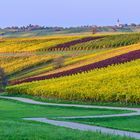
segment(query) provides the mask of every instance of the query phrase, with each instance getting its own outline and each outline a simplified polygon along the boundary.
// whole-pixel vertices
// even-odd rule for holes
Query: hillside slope
[[[133,103],[140,103],[140,83],[139,85],[140,79],[140,60],[136,60],[128,63],[122,64],[121,65],[111,66],[107,68],[99,69],[93,71],[87,72],[80,74],[69,76],[59,78],[40,81],[33,82],[29,83],[25,83],[20,85],[12,86],[8,87],[7,90],[10,94],[14,93],[15,94],[25,94],[44,97],[45,98],[50,98],[68,100],[86,101],[89,102],[112,102]]]

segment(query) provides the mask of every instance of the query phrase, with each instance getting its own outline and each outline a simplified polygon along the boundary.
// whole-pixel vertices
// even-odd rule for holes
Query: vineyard
[[[42,50],[39,54],[39,51],[34,52],[34,51],[25,52],[21,51],[17,52],[14,52],[14,49],[18,50],[18,45],[17,47],[15,43],[15,47],[13,48],[12,52],[8,52],[10,51],[8,48],[7,52],[3,53],[2,52],[0,54],[1,60],[1,67],[3,67],[11,80],[23,79],[36,76],[44,76],[56,73],[59,73],[70,69],[74,69],[78,67],[83,67],[81,66],[87,65],[113,57],[132,51],[140,49],[139,45],[125,46],[126,47],[108,48],[97,49],[82,51],[84,50],[74,51],[76,50],[70,51],[55,51],[47,52]],[[64,67],[57,69],[53,69],[53,63],[52,65],[53,60],[57,57],[61,57],[62,56],[66,57],[63,65]],[[35,43],[35,39],[17,39],[10,40],[6,39],[9,41],[13,42],[18,42],[20,40],[20,42],[24,42],[21,46],[21,48],[25,48],[27,49],[32,44],[28,43],[31,42]],[[40,39],[40,42],[46,40],[50,40],[53,42],[57,41],[56,40],[60,43],[59,41],[63,39],[63,41],[65,37],[58,37],[48,38],[40,38],[36,39],[36,43],[37,43],[35,48],[38,48],[38,43]],[[134,37],[135,39],[136,34],[130,34],[130,38]],[[113,35],[112,39],[113,38],[115,37],[122,36],[123,35]],[[102,39],[98,39],[98,41],[102,41],[104,38],[103,36],[100,36]],[[66,37],[67,38],[81,38],[81,36],[79,37]],[[109,36],[105,38],[110,38],[112,37],[110,36]],[[64,46],[65,43],[61,45],[59,46]],[[5,48],[1,47],[2,50],[3,48],[3,52]],[[23,44],[26,43],[26,46]],[[138,35],[137,33],[137,37],[138,39]],[[67,41],[67,39],[64,40]],[[86,39],[88,38],[87,36]],[[80,43],[83,44],[85,43]],[[11,48],[12,50],[12,45]]]
[[[132,33],[130,34],[120,34],[80,36],[61,36],[47,37],[12,39],[2,39],[0,43],[0,66],[4,69],[9,81],[9,87],[7,87],[7,92],[11,94],[13,93],[34,95],[39,96],[46,98],[57,98],[67,100],[74,100],[83,101],[98,102],[96,101],[105,102],[126,102],[136,103],[140,102],[138,94],[139,91],[135,92],[131,94],[132,91],[129,91],[129,86],[131,89],[130,80],[137,75],[135,84],[131,84],[135,90],[138,90],[138,75],[139,70],[140,48],[140,33]],[[63,59],[62,62],[61,67],[55,67],[56,59]],[[125,90],[125,84],[128,91]],[[126,74],[126,78],[123,78],[125,74]],[[134,99],[130,100],[134,95]],[[119,94],[122,92],[124,94]],[[116,85],[116,87],[112,86]]]
[[[93,39],[94,41],[104,38],[103,36],[97,37],[99,36],[95,37],[88,37],[77,40],[76,40],[62,44],[57,45],[48,49],[48,51],[53,51],[57,50],[55,51],[59,50],[62,51],[66,49],[67,50],[69,50],[70,47],[75,45],[78,44],[79,44],[92,41]],[[81,47],[80,50],[82,49]]]
[[[90,50],[106,48],[115,48],[117,47],[130,45],[138,43],[140,40],[140,34],[138,33],[131,33],[133,34],[129,34],[111,35],[93,35],[87,36],[89,35],[82,36],[84,35],[78,36],[63,36],[45,37],[31,38],[7,39],[1,39],[0,42],[0,51],[1,53],[12,52],[35,52],[54,51],[65,51],[84,50]]]
[[[140,58],[140,50],[135,50],[137,51],[134,51],[127,53],[117,56],[104,60],[91,64],[80,67],[73,69],[72,69],[65,71],[57,73],[52,74],[45,76],[38,77],[25,79],[25,80],[13,83],[14,84],[20,84],[26,82],[30,82],[35,81],[48,79],[55,78],[59,77],[66,76],[79,73],[85,72],[95,69],[99,68],[103,68],[111,65],[123,63],[138,59]]]
[[[44,97],[49,98],[55,98],[67,100],[89,101],[90,102],[110,102],[135,103],[139,103],[140,101],[140,84],[139,86],[140,78],[139,74],[140,72],[140,60],[135,60],[137,61],[127,62],[127,63],[114,66],[111,66],[107,68],[99,69],[90,72],[86,72],[79,74],[65,77],[53,79],[28,83],[23,84],[9,87],[7,89],[9,93],[25,94]]]
[[[12,57],[12,58],[7,56],[6,57],[2,57],[0,60],[0,66],[6,70],[4,71],[8,74],[6,75],[10,75],[14,73],[19,72],[22,70],[24,70],[28,68],[28,69],[32,67],[34,67],[43,63],[43,64],[48,62],[54,58],[58,56],[30,56],[26,57],[28,56],[24,57]]]
[[[66,37],[51,37],[43,38],[45,37],[39,38],[34,38],[28,39],[30,38],[24,39],[25,38],[21,39],[2,39],[0,42],[0,52],[24,52],[41,51],[47,51],[49,47],[52,47],[56,45],[61,44],[72,41],[83,38],[82,36],[77,37],[77,36],[72,37],[70,36]]]
[[[131,45],[137,43],[140,41],[140,34],[132,34],[134,35],[128,34],[129,35],[124,34],[126,35],[118,35],[106,37],[100,40],[86,42],[81,44],[77,44],[71,47],[72,50],[80,50],[78,49],[87,50],[95,49],[110,48],[115,48],[117,47]]]

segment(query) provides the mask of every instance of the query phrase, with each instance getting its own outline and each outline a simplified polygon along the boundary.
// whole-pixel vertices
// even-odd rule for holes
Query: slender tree
[[[54,63],[54,69],[60,68],[63,67],[64,63],[64,57],[60,56],[62,57],[55,58],[54,61],[53,65]]]
[[[92,34],[96,34],[97,32],[97,28],[95,26],[92,31]]]
[[[4,90],[7,85],[7,80],[6,75],[3,69],[1,67],[0,70],[0,92],[4,91]]]

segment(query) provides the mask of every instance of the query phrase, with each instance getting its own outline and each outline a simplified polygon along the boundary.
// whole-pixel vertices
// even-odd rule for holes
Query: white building
[[[121,24],[119,18],[117,21],[117,27],[123,27],[123,24]]]

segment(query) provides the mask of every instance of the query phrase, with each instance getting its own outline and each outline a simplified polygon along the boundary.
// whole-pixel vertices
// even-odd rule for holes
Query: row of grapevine
[[[140,60],[136,60],[127,63],[108,67],[106,68],[94,70],[95,71],[85,72],[80,74],[74,75],[58,78],[50,79],[41,81],[37,81],[29,83],[24,83],[19,85],[11,86],[7,88],[7,91],[12,94],[24,94],[36,96],[40,96],[49,99],[49,98],[53,99],[62,99],[71,101],[73,100],[91,102],[111,102],[132,103],[140,103]],[[131,53],[131,54],[134,58],[135,54],[136,56],[140,55],[140,51],[139,51]],[[123,59],[127,59],[127,56],[131,56],[128,54],[120,60],[124,61],[123,60]]]
[[[101,49],[93,51],[90,51],[90,53],[86,51],[76,51],[73,53],[72,51],[73,55],[73,56],[66,58],[65,61],[64,66],[61,68],[57,69],[44,73],[43,73],[37,76],[51,75],[49,74],[51,74],[60,72],[72,69],[86,65],[101,61],[109,58],[124,54],[132,51],[139,50],[140,48],[140,44],[136,44],[134,45],[133,45],[122,47],[111,49]]]
[[[50,48],[47,50],[50,51],[61,50],[61,51],[66,49],[66,50],[70,47],[77,44],[82,43],[88,42],[91,41],[95,40],[94,41],[105,37],[103,36],[98,36],[94,37],[86,37],[76,40],[64,43],[65,44],[60,44]]]
[[[123,34],[121,35],[117,35],[99,36],[75,36],[51,37],[53,38],[48,37],[44,38],[26,39],[4,39],[4,40],[0,42],[0,52],[28,52],[37,51],[41,52],[48,51],[61,51],[84,50],[90,50],[104,48],[112,48],[116,47],[129,45],[137,43],[140,41],[140,34]]]
[[[53,38],[48,37],[41,39],[43,38],[34,39],[30,38],[32,39],[6,39],[1,42],[0,43],[0,52],[23,52],[40,51],[47,51],[48,49],[49,48],[55,46],[59,44],[61,44],[72,41],[82,38],[82,36],[70,36],[66,37],[65,36],[61,37],[56,37],[58,38],[51,37]]]
[[[33,55],[35,56],[31,56],[21,57],[22,56],[14,57],[6,56],[0,57],[0,66],[5,69],[6,74],[9,75],[16,74],[14,73],[20,72],[26,69],[28,69],[32,67],[35,67],[37,65],[44,64],[54,58],[56,57],[54,56],[39,56]]]
[[[21,51],[22,49],[30,46],[30,47],[35,45],[39,45],[39,44],[55,40],[56,39],[51,39],[45,38],[47,39],[6,39],[1,42],[0,43],[0,52],[12,52]]]
[[[123,34],[125,35],[117,35],[105,37],[106,38],[94,41],[90,41],[85,43],[78,44],[70,47],[71,50],[91,50],[96,49],[109,48],[113,48],[117,47],[130,45],[135,44],[139,42],[140,42],[140,34],[127,34],[129,35]]]
[[[117,56],[110,58],[94,63],[80,67],[72,69],[65,71],[52,74],[46,76],[42,76],[38,77],[28,78],[24,80],[12,82],[11,84],[20,84],[26,82],[30,82],[35,81],[48,79],[62,77],[62,76],[66,76],[74,74],[81,73],[87,71],[88,71],[99,68],[103,68],[111,65],[123,63],[138,59],[140,58],[140,50],[135,50],[137,51],[128,52],[128,53]]]

